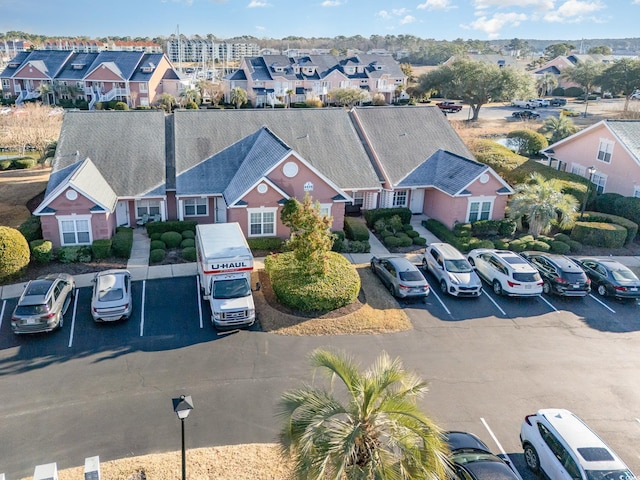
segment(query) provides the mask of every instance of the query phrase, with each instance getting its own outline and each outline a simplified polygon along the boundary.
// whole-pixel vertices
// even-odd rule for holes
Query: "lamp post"
[[[193,404],[191,396],[182,395],[178,398],[172,399],[174,412],[176,413],[181,422],[182,458],[182,480],[186,480],[186,462],[185,439],[185,432],[184,421],[188,416],[190,412],[193,408]]]
[[[587,186],[587,190],[584,198],[581,210],[580,219],[581,220],[583,219],[584,213],[589,195],[590,193],[590,189],[592,182],[593,175],[595,174],[596,170],[597,169],[593,166],[592,166],[588,168],[589,177],[589,181]]]

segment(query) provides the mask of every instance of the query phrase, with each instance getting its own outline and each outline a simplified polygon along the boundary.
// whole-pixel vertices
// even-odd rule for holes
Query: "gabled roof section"
[[[64,117],[51,176],[77,161],[74,152],[78,151],[81,158],[90,157],[97,168],[118,197],[139,197],[159,187],[159,194],[164,194],[166,173],[165,152],[165,136],[164,113],[160,111],[133,111],[100,111],[96,112],[82,111],[67,111]]]
[[[136,67],[130,79],[132,81],[148,81],[156,72],[158,67],[163,60],[163,54],[144,54],[140,60],[139,64]]]
[[[75,53],[64,66],[56,78],[58,80],[82,80],[87,73],[89,68],[93,64],[99,53]]]
[[[636,162],[640,164],[640,120],[606,120],[606,124],[609,128],[620,141],[631,155],[634,157]]]
[[[117,200],[116,194],[96,167],[89,157],[85,159],[60,170],[51,175],[47,188],[43,202],[38,206],[34,213],[47,213],[42,211],[67,188],[72,188],[95,203],[90,211],[114,211]]]
[[[55,78],[69,59],[73,54],[73,52],[65,51],[41,50],[34,50],[30,52],[24,52],[15,57],[8,65],[12,65],[21,60],[20,66],[14,69],[7,67],[0,76],[6,77],[8,72],[13,70],[14,74],[21,69],[27,64],[31,64],[45,75],[51,79]]]
[[[473,155],[438,108],[434,107],[366,107],[352,109],[351,114],[357,123],[363,130],[375,161],[379,163],[378,168],[391,185],[397,185],[411,172],[445,145],[449,153],[468,159],[474,159]]]
[[[20,52],[13,58],[9,61],[6,68],[0,73],[0,77],[5,78],[12,77],[19,68],[24,62],[31,52]]]
[[[137,66],[145,55],[143,52],[109,51],[104,51],[99,53],[97,57],[89,68],[87,74],[89,75],[102,65],[104,65],[122,78],[125,79],[130,79],[134,73]]]

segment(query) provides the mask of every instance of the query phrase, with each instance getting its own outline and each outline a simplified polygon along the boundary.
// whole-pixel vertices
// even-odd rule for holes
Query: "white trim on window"
[[[248,221],[248,237],[272,236],[276,236],[276,221],[277,207],[261,207],[259,208],[251,208],[247,209]]]
[[[136,214],[136,219],[141,219],[143,214],[152,215],[161,214],[161,200],[147,199],[143,200],[135,200]]]
[[[183,200],[183,209],[184,217],[203,216],[208,216],[208,198],[188,198]]]
[[[91,245],[93,240],[92,238],[91,221],[91,215],[68,215],[66,216],[57,216],[56,218],[58,222],[61,247],[62,246]]]
[[[593,174],[592,178],[592,182],[595,186],[598,193],[601,194],[605,193],[605,189],[606,183],[608,176],[598,172],[597,172]]]
[[[322,216],[329,217],[331,216],[331,212],[332,204],[330,203],[322,203],[324,204],[320,204],[320,206],[319,211]]]
[[[148,93],[148,84],[145,82],[141,82],[139,85],[139,92],[142,93]]]
[[[469,197],[466,218],[466,222],[474,222],[480,220],[486,220],[491,219],[495,197]]]
[[[405,207],[407,206],[408,194],[408,190],[395,190],[394,192],[393,190],[393,195],[392,206],[395,207]]]
[[[579,175],[585,177],[587,176],[587,170],[585,166],[576,163],[572,163],[571,166],[571,173]]]
[[[610,164],[614,145],[614,142],[607,139],[600,139],[597,156],[597,160],[606,163]]]

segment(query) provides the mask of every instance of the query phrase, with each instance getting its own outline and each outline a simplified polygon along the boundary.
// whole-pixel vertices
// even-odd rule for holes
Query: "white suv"
[[[527,466],[536,473],[543,471],[546,476],[554,480],[635,480],[635,476],[618,456],[577,416],[565,409],[543,409],[534,414],[526,416],[521,428],[520,438]]]
[[[431,243],[426,249],[422,261],[423,269],[431,272],[438,281],[442,292],[455,296],[460,296],[479,297],[482,290],[482,285],[480,279],[467,260],[456,248],[449,244],[445,243]]]
[[[521,256],[511,251],[491,249],[474,249],[469,252],[468,257],[469,262],[474,266],[479,276],[493,287],[494,293],[512,296],[536,296],[541,294],[543,289],[543,282],[537,269]]]

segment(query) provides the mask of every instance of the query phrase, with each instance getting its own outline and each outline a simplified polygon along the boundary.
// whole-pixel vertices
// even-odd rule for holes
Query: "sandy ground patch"
[[[32,169],[26,170],[12,170],[0,172],[0,224],[16,228],[30,216],[30,212],[26,205],[29,200],[39,194],[46,189],[47,182],[52,168],[39,166]]]

